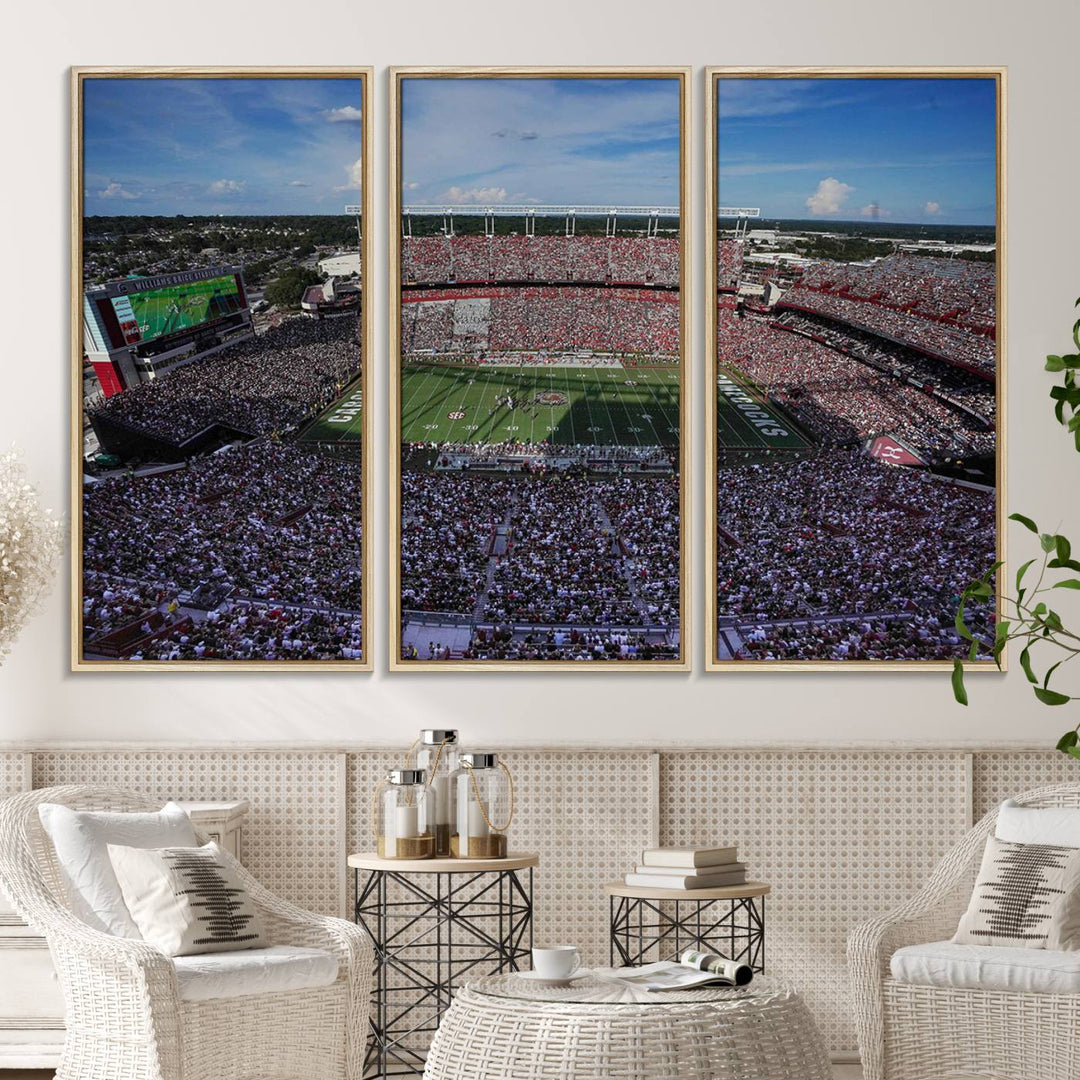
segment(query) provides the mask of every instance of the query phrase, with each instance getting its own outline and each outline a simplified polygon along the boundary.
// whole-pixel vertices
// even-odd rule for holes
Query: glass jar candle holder
[[[507,768],[494,753],[464,753],[459,756],[460,767],[454,779],[456,802],[456,831],[451,837],[451,851],[454,857],[484,859],[506,858],[508,849],[508,831],[514,815],[514,795],[512,778]]]
[[[421,731],[415,755],[416,766],[426,772],[429,786],[435,797],[435,856],[447,858],[451,854],[450,843],[455,813],[455,803],[451,793],[451,778],[459,771],[459,757],[458,732],[453,729],[425,729]]]
[[[391,859],[424,859],[433,857],[435,852],[435,835],[436,797],[428,785],[425,772],[420,769],[394,769],[376,789],[375,800],[376,811],[374,824],[377,840],[377,849],[380,857]]]

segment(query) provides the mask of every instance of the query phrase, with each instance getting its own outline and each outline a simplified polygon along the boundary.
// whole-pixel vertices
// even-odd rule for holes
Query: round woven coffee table
[[[829,1080],[831,1066],[821,1035],[805,1003],[792,987],[763,977],[745,988],[655,992],[633,991],[591,974],[562,987],[548,987],[510,973],[469,980],[457,993],[431,1044],[424,1075],[427,1080],[784,1080]]]

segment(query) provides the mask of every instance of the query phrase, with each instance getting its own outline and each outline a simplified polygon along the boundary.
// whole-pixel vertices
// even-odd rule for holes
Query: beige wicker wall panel
[[[78,752],[59,751],[34,753],[34,787],[70,783],[93,784],[146,793],[163,802],[169,799],[203,800],[245,798],[252,804],[243,832],[242,859],[256,877],[273,892],[315,912],[340,914],[338,837],[344,811],[337,784],[336,755],[328,752]]]
[[[767,903],[766,963],[770,973],[791,979],[805,993],[833,1052],[854,1052],[856,1043],[847,988],[845,953],[847,934],[856,924],[899,903],[918,889],[935,863],[966,830],[965,760],[962,754],[928,754],[832,752],[787,754],[735,751],[663,754],[661,760],[661,832],[663,844],[736,842],[753,878],[771,882],[774,891]]]
[[[574,753],[509,751],[503,756],[515,780],[517,811],[509,845],[516,851],[539,851],[542,861],[535,878],[535,940],[579,944],[585,964],[608,964],[607,907],[602,885],[620,878],[636,862],[641,849],[648,845],[650,822],[649,753],[641,752]],[[388,769],[402,763],[402,753],[350,754],[348,774],[349,808],[347,835],[349,851],[372,850],[371,791]]]
[[[535,880],[535,932],[537,944],[578,944],[585,965],[608,965],[608,905],[602,886],[619,879],[638,862],[641,850],[649,845],[651,820],[649,754],[645,752],[565,753],[540,752],[518,753],[508,751],[504,757],[514,775],[518,808],[510,845],[518,850],[539,852],[541,861]]]
[[[1044,751],[1024,752],[979,752],[974,755],[973,768],[973,813],[976,821],[1007,798],[1035,788],[1062,783],[1073,783],[1080,780],[1080,762],[1053,749]]]
[[[346,781],[347,803],[346,826],[346,846],[349,853],[376,851],[376,845],[372,817],[373,792],[377,784],[387,776],[388,770],[404,766],[405,747],[400,752],[378,751],[349,754]]]
[[[0,797],[17,793],[26,789],[29,783],[28,768],[28,755],[20,752],[6,752],[0,754]]]

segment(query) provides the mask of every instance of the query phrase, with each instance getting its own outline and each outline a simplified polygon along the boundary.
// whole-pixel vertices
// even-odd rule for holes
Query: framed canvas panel
[[[688,323],[689,69],[401,68],[391,70],[390,268],[391,670],[688,670]]]
[[[959,594],[968,582],[986,573],[1005,550],[1005,71],[1001,69],[823,69],[706,69],[707,329],[707,508],[706,668],[713,671],[882,669],[946,670],[969,649],[953,627]],[[975,613],[977,632],[994,640],[992,602]],[[997,670],[981,659],[974,669]]]
[[[370,294],[371,68],[81,68],[72,70],[71,374],[72,378],[72,665],[75,670],[371,670],[370,591],[371,424],[366,400],[372,336]]]

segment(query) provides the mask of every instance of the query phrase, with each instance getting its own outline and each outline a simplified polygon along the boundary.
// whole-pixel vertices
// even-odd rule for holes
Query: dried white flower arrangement
[[[19,451],[12,450],[0,456],[0,663],[8,652],[27,619],[37,611],[53,585],[63,545],[62,521],[42,506],[35,488],[28,480]]]

